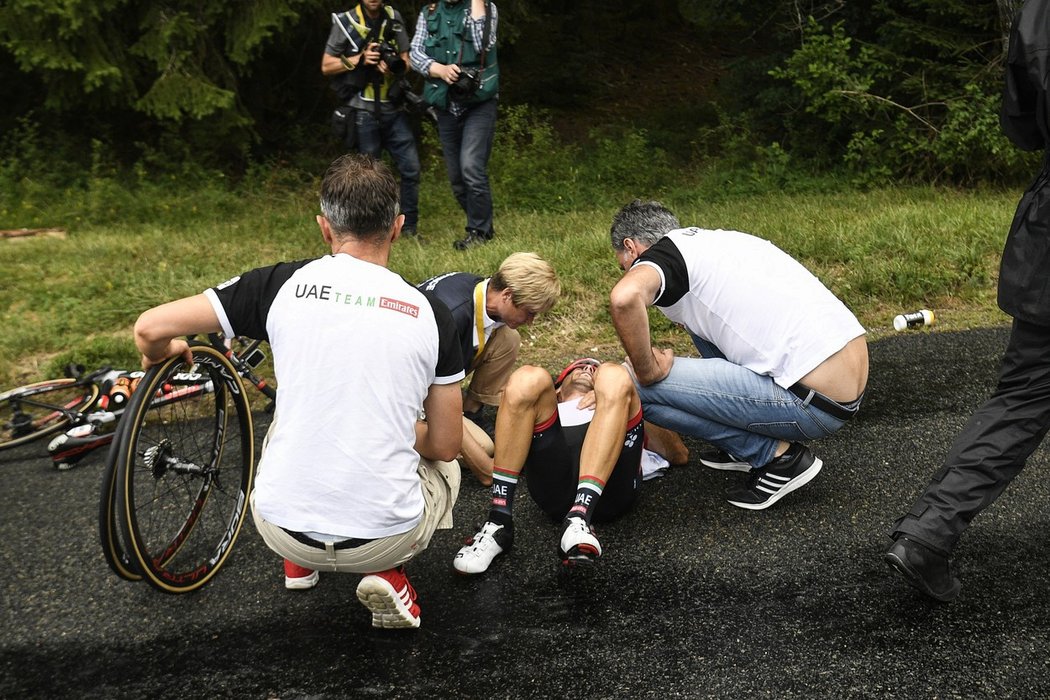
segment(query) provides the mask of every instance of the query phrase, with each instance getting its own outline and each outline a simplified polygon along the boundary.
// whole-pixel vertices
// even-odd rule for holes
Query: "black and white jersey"
[[[805,267],[767,240],[736,231],[689,228],[672,231],[640,255],[634,265],[650,265],[660,273],[661,287],[652,303],[669,319],[684,326],[689,332],[716,345],[729,361],[770,377],[787,389],[864,331],[852,312]]]
[[[463,364],[453,321],[447,309],[386,268],[343,254],[255,269],[205,292],[228,336],[240,335],[267,340],[271,346],[278,389],[276,416],[255,484],[256,507],[264,520],[291,530],[361,538],[377,538],[405,532],[417,524],[424,508],[418,473],[419,455],[414,451],[416,419],[431,385],[456,383],[464,377]]]
[[[434,295],[447,306],[453,318],[459,336],[465,371],[469,372],[479,344],[474,295],[476,285],[484,280],[485,284],[484,292],[487,293],[489,280],[473,274],[460,272],[453,272],[431,277],[417,286],[421,290]],[[490,318],[482,306],[482,324],[486,341],[496,329],[505,324]]]

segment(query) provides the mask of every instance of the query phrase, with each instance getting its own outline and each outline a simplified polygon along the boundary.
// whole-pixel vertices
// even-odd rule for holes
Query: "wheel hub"
[[[165,439],[156,445],[147,449],[143,456],[144,462],[154,478],[159,479],[163,477],[169,465],[174,461],[172,445],[169,440]]]

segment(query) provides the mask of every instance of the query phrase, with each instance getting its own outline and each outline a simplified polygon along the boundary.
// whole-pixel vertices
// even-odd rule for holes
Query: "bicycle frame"
[[[42,400],[47,392],[53,390],[51,386],[25,387],[0,393],[0,401],[10,400],[16,411],[21,404],[50,412],[40,421],[52,421],[60,416],[70,426],[48,442],[47,449],[55,467],[60,470],[70,469],[89,453],[112,442],[115,434],[111,428],[119,421],[127,404],[127,396],[119,406],[111,405],[110,388],[125,377],[135,384],[145,373],[141,371],[127,372],[106,367],[80,377],[70,370],[69,375],[75,379],[69,386],[95,386],[98,391],[95,399],[86,405],[80,401],[72,401],[67,405],[60,405]],[[271,410],[276,396],[275,390],[253,372],[266,357],[259,348],[261,341],[253,340],[238,351],[234,351],[217,333],[207,336],[211,345],[225,354],[246,384],[251,384],[272,401],[266,410]],[[198,395],[203,392],[214,391],[214,387],[200,384],[203,375],[197,375],[197,383],[189,373],[185,373],[186,384],[168,387],[154,399],[152,404],[158,406]]]
[[[115,423],[124,412],[123,407],[114,411],[96,411],[78,416],[80,423],[50,441],[47,449],[56,467],[60,470],[72,468],[78,461],[91,451],[111,443],[115,435],[113,431],[102,433],[98,432],[105,427]],[[209,381],[203,384],[188,384],[157,396],[150,404],[156,406],[161,406],[204,393],[209,393],[214,390]]]

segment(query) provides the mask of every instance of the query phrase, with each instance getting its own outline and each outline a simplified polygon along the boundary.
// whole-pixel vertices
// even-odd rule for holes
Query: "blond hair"
[[[516,306],[537,314],[543,313],[552,308],[561,292],[561,285],[552,266],[537,254],[529,252],[519,252],[508,256],[501,264],[498,270],[491,278],[490,284],[495,291],[510,290],[512,303]]]

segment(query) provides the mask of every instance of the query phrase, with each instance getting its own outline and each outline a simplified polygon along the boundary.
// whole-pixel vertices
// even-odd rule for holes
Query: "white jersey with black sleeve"
[[[718,347],[728,360],[772,379],[783,388],[790,387],[850,341],[866,332],[852,312],[803,265],[768,241],[748,234],[734,231],[688,228],[671,231],[637,258],[634,265],[650,265],[660,273],[661,286],[652,304],[671,320]]]
[[[255,507],[265,520],[290,530],[371,539],[407,532],[418,524],[425,505],[417,471],[420,458],[414,448],[416,419],[431,385],[456,383],[465,376],[455,328],[447,308],[384,267],[340,254],[257,269],[204,292],[219,317],[224,333],[268,340],[271,347],[278,390],[276,415],[255,483]]]

